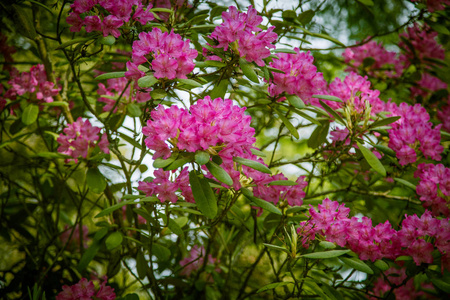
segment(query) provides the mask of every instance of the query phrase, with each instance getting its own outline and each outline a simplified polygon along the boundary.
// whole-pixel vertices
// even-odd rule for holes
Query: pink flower
[[[54,88],[54,84],[55,83],[46,81],[42,84],[40,84],[39,89],[39,90],[36,94],[36,98],[45,102],[50,103],[48,102],[53,102],[53,97],[57,95],[61,89],[60,87]]]
[[[164,55],[164,54],[156,57],[152,62],[152,67],[155,71],[154,76],[157,78],[163,78],[174,79],[176,76],[176,69],[178,64],[176,60],[177,59],[172,59],[168,56],[170,55]]]
[[[120,36],[120,31],[117,29],[123,25],[123,21],[120,19],[112,15],[108,15],[103,21],[102,26],[103,36],[105,37],[109,35],[110,34],[117,38]]]
[[[140,25],[145,25],[149,22],[154,20],[154,16],[152,12],[149,10],[151,9],[153,5],[151,4],[148,5],[145,11],[143,6],[142,3],[138,3],[138,5],[134,14],[132,18],[140,23],[142,24]]]
[[[86,16],[84,20],[84,25],[86,25],[86,29],[85,27],[86,32],[99,31],[101,31],[102,24],[100,19],[98,16],[94,15],[95,16]]]
[[[142,77],[146,75],[145,74],[143,71],[139,70],[137,66],[131,62],[129,60],[126,64],[126,66],[128,70],[125,74],[126,77],[131,80],[137,80]]]
[[[80,14],[81,14],[90,10],[91,10],[96,3],[98,1],[94,0],[75,0],[73,4],[71,5],[70,6],[75,13]]]
[[[66,18],[66,22],[70,25],[72,25],[70,29],[71,32],[79,32],[84,24],[82,19],[80,17],[78,13],[73,12],[69,14],[70,15]]]

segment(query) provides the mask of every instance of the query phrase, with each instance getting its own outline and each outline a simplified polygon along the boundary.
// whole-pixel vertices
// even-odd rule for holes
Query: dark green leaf
[[[127,112],[130,117],[140,117],[142,114],[141,108],[135,103],[129,103],[127,106]]]
[[[374,149],[375,148],[381,152],[392,157],[396,157],[396,155],[395,151],[394,151],[388,147],[381,145],[374,145]]]
[[[124,139],[126,141],[131,145],[139,149],[143,148],[142,147],[142,145],[138,143],[139,142],[134,139],[130,137],[123,133],[119,133],[120,138]]]
[[[378,127],[380,126],[384,126],[395,122],[401,118],[400,116],[396,116],[394,117],[390,117],[376,121],[369,126],[372,128]]]
[[[170,165],[171,164],[176,160],[178,155],[175,153],[174,153],[167,159],[159,158],[155,159],[152,165],[155,168],[163,168]]]
[[[374,153],[362,145],[358,142],[357,141],[357,145],[366,160],[371,167],[382,176],[386,177],[386,171],[384,167],[377,157],[376,157]]]
[[[93,190],[94,192],[99,193],[103,192],[106,187],[106,181],[104,177],[97,168],[89,168],[86,175],[86,180],[87,186]]]
[[[310,23],[315,15],[315,12],[312,10],[307,10],[299,14],[297,18],[303,26],[305,26]]]
[[[447,293],[450,293],[450,283],[449,283],[438,278],[431,278],[431,282],[439,289]]]
[[[176,160],[168,166],[164,167],[165,172],[166,171],[175,170],[179,168],[192,161],[192,158],[186,157],[182,157]]]
[[[215,163],[211,161],[209,161],[206,165],[207,168],[214,177],[221,182],[222,182],[229,186],[233,186],[233,181],[229,174],[221,167]]]
[[[77,267],[77,270],[81,272],[85,270],[89,264],[93,259],[97,253],[100,248],[101,245],[100,244],[98,241],[94,240],[90,247],[84,252]]]
[[[201,87],[202,85],[202,84],[194,80],[190,79],[178,79],[176,80],[185,85],[186,85],[194,87]]]
[[[105,73],[100,75],[94,78],[97,80],[105,80],[115,78],[120,78],[125,77],[125,71],[121,71],[123,72],[115,72]]]
[[[169,219],[169,221],[168,226],[171,231],[177,235],[181,237],[184,237],[184,233],[182,229],[178,223],[172,219]]]
[[[253,196],[249,197],[245,195],[248,198],[252,201],[252,204],[263,209],[278,215],[282,215],[282,213],[276,206],[271,203],[259,198]]]
[[[228,84],[228,79],[222,79],[219,83],[215,85],[210,94],[211,99],[219,98],[223,98],[224,97],[227,90]]]
[[[408,181],[405,180],[401,178],[394,178],[395,181],[401,183],[406,186],[410,188],[415,191],[416,191],[416,186]]]
[[[326,142],[327,140],[328,133],[329,129],[329,122],[325,122],[321,124],[323,125],[321,126],[317,126],[311,135],[307,142],[307,144],[309,147],[314,149],[320,146]]]
[[[319,285],[312,281],[304,281],[304,285],[306,285],[310,290],[318,295],[320,299],[329,299],[329,297],[327,296]]]
[[[105,241],[106,248],[109,250],[111,250],[121,245],[121,244],[123,240],[123,236],[121,232],[115,231],[108,236]]]
[[[356,0],[366,6],[374,6],[374,4],[372,0]]]
[[[213,219],[217,214],[217,202],[214,194],[206,179],[203,177],[200,178],[198,174],[194,170],[189,172],[189,180],[193,194],[195,200],[200,211],[208,218]]]
[[[334,243],[326,241],[321,241],[319,244],[319,246],[325,249],[332,249],[336,248],[336,245]]]
[[[166,94],[165,90],[161,89],[156,89],[152,91],[151,90],[150,94],[152,98],[152,99],[156,100],[161,99],[167,96],[167,92]]]
[[[250,80],[256,83],[259,83],[259,79],[257,75],[253,69],[252,64],[248,62],[243,58],[240,58],[239,60],[239,64],[245,76]]]
[[[340,256],[346,253],[350,252],[350,250],[346,249],[348,250],[334,250],[319,252],[310,253],[302,255],[302,257],[304,257],[314,259],[324,259],[336,257]]]
[[[276,282],[278,283],[273,283],[266,285],[259,289],[256,293],[260,293],[268,290],[275,289],[275,288],[285,286],[291,284],[295,284],[292,282]]]
[[[348,266],[359,271],[369,274],[373,274],[373,270],[371,268],[358,258],[354,257],[350,258],[346,257],[339,257],[340,260]]]
[[[171,253],[170,249],[162,245],[157,243],[153,243],[152,246],[152,254],[156,256],[159,260],[164,261],[165,261],[169,260]]]
[[[103,237],[108,233],[108,229],[107,227],[103,227],[95,233],[94,240],[97,241],[102,241],[100,240],[104,238]]]
[[[290,254],[289,250],[283,247],[278,246],[270,244],[263,243],[264,246],[271,249],[284,252]]]
[[[340,115],[329,106],[325,103],[323,101],[319,100],[319,102],[324,109],[334,117],[336,121],[345,126],[347,125]]]
[[[272,186],[294,186],[299,184],[295,182],[290,180],[276,180],[271,182],[267,185]]]
[[[29,125],[30,125],[36,121],[39,113],[39,109],[38,106],[31,104],[29,104],[25,109],[22,114],[21,119],[23,123],[24,124],[28,126]]]
[[[251,168],[264,173],[271,174],[272,174],[270,169],[266,166],[260,163],[253,160],[238,157],[234,157],[233,160],[234,161],[242,165],[244,165]]]
[[[96,37],[90,37],[86,38],[79,38],[73,39],[62,44],[56,48],[54,50],[63,49],[71,45],[72,45],[80,43],[84,43],[83,44],[88,41],[93,39]]]
[[[145,278],[147,273],[147,271],[149,268],[148,262],[146,261],[145,257],[141,251],[138,251],[136,259],[136,266],[138,275],[141,280]]]

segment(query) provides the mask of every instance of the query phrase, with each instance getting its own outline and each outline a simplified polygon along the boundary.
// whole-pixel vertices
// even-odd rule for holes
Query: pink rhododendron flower
[[[410,1],[415,2],[426,3],[428,11],[431,12],[437,11],[444,10],[446,6],[450,6],[450,0],[412,0]]]
[[[442,215],[449,217],[450,215],[449,205],[450,205],[448,198],[450,195],[450,169],[441,164],[436,165],[423,163],[418,165],[415,176],[420,178],[416,191],[420,198],[425,208],[431,208],[433,215],[437,216]]]
[[[108,300],[115,300],[116,296],[112,287],[106,286],[106,281],[102,282],[99,289],[97,293],[93,282],[89,281],[85,278],[82,278],[78,283],[71,286],[64,285],[62,288],[64,290],[56,296],[56,300],[89,300],[93,299]]]

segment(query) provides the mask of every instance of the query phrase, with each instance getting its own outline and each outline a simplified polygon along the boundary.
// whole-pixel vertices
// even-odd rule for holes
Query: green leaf
[[[282,215],[282,213],[276,206],[271,203],[259,198],[252,196],[248,196],[243,193],[243,194],[253,202],[253,206],[254,205],[268,211],[278,215]]]
[[[324,259],[336,257],[340,256],[346,253],[350,252],[351,251],[347,249],[345,250],[334,250],[319,252],[310,253],[302,255],[301,257],[304,257],[314,259]]]
[[[329,106],[325,103],[323,101],[319,100],[319,102],[324,109],[334,117],[336,121],[345,126],[347,125],[340,115]]]
[[[229,186],[233,186],[233,181],[229,174],[221,167],[215,163],[211,161],[210,160],[207,164],[206,162],[206,166],[209,171],[216,179],[225,184]]]
[[[135,117],[140,117],[142,114],[141,108],[135,103],[129,103],[127,106],[127,112],[129,116],[134,118]]]
[[[312,10],[307,10],[299,14],[297,18],[300,23],[304,26],[305,26],[310,23],[315,15],[315,12]]]
[[[343,101],[339,98],[335,96],[329,95],[312,95],[313,98],[318,98],[327,100],[331,101],[340,102],[342,103]]]
[[[145,278],[147,274],[147,271],[149,268],[148,262],[146,261],[145,257],[141,251],[138,251],[136,259],[136,266],[138,275],[141,280]]]
[[[301,109],[305,108],[306,107],[305,104],[302,100],[302,99],[295,95],[288,95],[286,97],[289,103],[296,108]]]
[[[271,249],[284,252],[288,254],[290,254],[289,250],[283,247],[278,246],[270,244],[263,243],[264,246]]]
[[[30,3],[35,4],[43,8],[49,12],[53,15],[53,11],[45,5],[37,1],[32,0],[28,0]]]
[[[168,227],[172,232],[181,237],[184,237],[184,233],[182,229],[178,223],[173,219],[169,219]]]
[[[164,168],[165,171],[175,170],[179,168],[192,161],[192,158],[186,157],[182,157],[176,160],[172,163]]]
[[[354,257],[350,258],[346,257],[339,257],[339,258],[343,263],[352,268],[357,270],[371,275],[373,274],[373,270],[361,260],[358,258]]]
[[[36,39],[36,32],[34,24],[34,19],[32,15],[31,9],[22,5],[12,4],[11,6],[12,10],[12,14],[11,16],[14,22],[15,30],[24,36],[32,40]]]
[[[57,152],[41,152],[39,153],[38,153],[34,156],[41,157],[51,159],[65,159],[70,158],[70,156]]]
[[[401,183],[406,186],[410,188],[415,191],[416,191],[416,186],[408,181],[405,180],[401,178],[394,178],[395,181]]]
[[[329,298],[324,292],[319,285],[312,281],[304,281],[304,285],[305,285],[313,292],[317,294],[320,298],[321,299],[329,299]]]
[[[93,218],[99,218],[108,215],[114,211],[128,204],[133,203],[134,203],[135,200],[133,199],[131,200],[123,201],[109,207],[103,210]]]
[[[46,102],[40,104],[40,105],[52,107],[64,106],[68,107],[70,105],[66,102],[62,101],[53,101],[55,102],[50,102],[46,103]]]
[[[94,78],[97,80],[105,80],[115,78],[120,78],[125,77],[125,71],[121,71],[123,72],[111,72],[102,74]]]
[[[200,178],[196,171],[192,170],[189,174],[189,180],[193,194],[195,200],[199,209],[207,218],[212,219],[217,215],[217,202],[214,194],[206,179],[204,177]]]
[[[169,260],[171,253],[170,249],[162,245],[157,243],[153,243],[152,246],[152,254],[156,256],[159,260],[164,261],[165,261]]]
[[[253,160],[238,157],[234,157],[233,160],[234,161],[242,165],[244,165],[251,168],[264,173],[271,174],[272,174],[271,170],[266,166],[261,163],[257,162]]]
[[[202,87],[202,84],[194,80],[190,79],[177,79],[177,81],[185,85],[191,86],[194,87]]]
[[[376,260],[374,263],[375,266],[382,271],[385,271],[389,269],[389,265],[385,262],[382,260]]]
[[[275,289],[275,288],[285,286],[291,284],[295,284],[292,282],[279,282],[275,283],[272,283],[264,286],[258,290],[257,289],[256,293],[260,293],[265,291]]]
[[[314,149],[320,146],[326,142],[327,140],[328,133],[329,129],[329,122],[323,122],[321,126],[317,126],[312,133],[310,137],[307,142],[308,147]]]
[[[178,155],[175,153],[174,153],[167,159],[159,158],[155,159],[152,165],[155,168],[163,168],[170,165],[171,164],[176,160]]]
[[[142,88],[147,88],[151,87],[158,82],[158,78],[157,80],[153,75],[147,75],[138,79],[138,86]]]
[[[111,45],[115,44],[116,38],[113,36],[110,35],[106,37],[101,37],[99,40],[100,44],[107,45],[111,46]]]
[[[166,94],[165,90],[161,89],[156,89],[152,91],[151,90],[150,94],[152,98],[152,99],[156,100],[161,99],[167,96],[167,92]]]
[[[321,123],[317,120],[316,120],[312,117],[302,111],[301,111],[297,109],[293,109],[293,111],[303,118],[319,126],[321,126]]]
[[[197,151],[195,154],[195,162],[199,164],[200,165],[204,165],[210,161],[210,156],[208,152],[202,151]]]
[[[356,0],[366,6],[374,6],[374,2],[371,0]]]
[[[106,248],[109,250],[111,250],[117,247],[121,244],[123,240],[123,236],[121,232],[115,231],[108,236],[105,241]]]
[[[94,238],[95,241],[101,241],[103,238],[108,232],[108,228],[107,227],[103,227],[95,233]]]
[[[94,192],[99,193],[103,192],[106,187],[106,181],[104,177],[97,168],[91,168],[87,170],[86,178],[86,182],[88,187],[94,191]]]
[[[251,149],[252,154],[262,157],[266,157],[266,154],[265,153],[254,148]]]
[[[325,249],[332,249],[336,248],[336,244],[331,242],[325,241],[321,241],[319,244],[319,246]]]
[[[390,117],[386,118],[376,121],[369,126],[372,128],[388,125],[395,122],[401,118],[400,116],[396,116],[394,117]]]
[[[248,62],[243,58],[240,58],[239,60],[239,64],[245,76],[250,80],[256,83],[259,83],[259,79],[257,75],[253,69],[252,64]]]
[[[300,27],[297,28],[300,28],[304,32],[309,35],[315,37],[317,37],[325,39],[337,44],[341,46],[346,47],[345,44],[344,44],[338,40],[329,36],[329,35],[322,33],[313,33],[304,28]]]
[[[212,90],[210,93],[210,95],[211,99],[222,98],[224,97],[227,90],[228,84],[228,79],[222,79]]]
[[[290,180],[276,180],[269,183],[268,186],[293,186],[298,185],[298,183]]]
[[[344,300],[343,296],[333,287],[329,285],[324,282],[322,282],[321,288],[330,299],[335,300]]]
[[[277,109],[273,108],[273,110],[277,113],[279,117],[282,121],[291,134],[297,139],[299,139],[299,136],[298,131],[292,124],[284,115],[284,114],[278,111]]]
[[[136,148],[141,149],[142,147],[142,145],[138,143],[135,139],[130,137],[123,133],[118,132],[120,133],[119,134],[120,138],[121,138]]]
[[[73,39],[64,43],[63,43],[56,48],[54,49],[56,50],[63,49],[67,47],[75,44],[84,43],[95,38],[95,36],[91,36],[93,37],[83,38],[79,38]]]
[[[450,283],[449,283],[437,278],[431,278],[431,282],[439,289],[447,293],[450,293]]]
[[[219,68],[227,66],[226,65],[226,64],[222,62],[218,61],[210,60],[205,60],[207,61],[200,62],[196,62],[195,66],[200,68],[207,67],[219,67]]]
[[[94,240],[90,247],[84,252],[77,267],[77,270],[80,272],[84,271],[95,256],[99,250],[101,245],[100,244],[98,241]]]
[[[135,293],[130,293],[132,294],[128,294],[119,299],[120,300],[137,300],[141,299],[138,297],[140,296]]]
[[[388,147],[381,145],[374,145],[374,149],[375,148],[381,152],[392,157],[396,157],[396,155],[395,151]]]
[[[39,113],[39,109],[38,106],[31,104],[29,104],[25,109],[22,114],[21,119],[23,124],[28,125],[26,126],[33,124],[37,119]]]
[[[385,177],[386,177],[386,171],[384,167],[377,157],[376,158],[375,154],[365,147],[358,142],[357,143],[358,147],[361,151],[364,157],[368,163],[376,172]]]

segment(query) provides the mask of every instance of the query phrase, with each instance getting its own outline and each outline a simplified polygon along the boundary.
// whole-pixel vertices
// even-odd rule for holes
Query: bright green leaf
[[[153,75],[147,75],[138,79],[138,86],[142,88],[147,88],[151,87],[158,82],[158,78],[157,80]]]
[[[319,252],[315,252],[302,255],[302,257],[304,257],[314,259],[324,259],[336,257],[340,256],[346,253],[350,252],[351,251],[347,249],[345,250],[334,250]]]
[[[29,104],[25,109],[22,114],[21,119],[23,123],[24,124],[28,126],[29,125],[30,125],[36,121],[39,113],[39,109],[38,106],[31,104]]]
[[[295,95],[288,95],[286,97],[289,103],[296,108],[301,109],[305,108],[306,107],[305,104],[302,100],[302,99]]]
[[[331,101],[340,102],[342,103],[343,101],[339,98],[335,96],[329,95],[312,95],[313,98],[318,98]]]
[[[243,58],[240,58],[239,60],[239,64],[245,76],[250,80],[256,83],[259,83],[259,79],[257,75],[253,69],[252,64],[248,62]]]
[[[103,192],[106,187],[106,181],[104,177],[97,168],[89,168],[86,175],[86,180],[87,186],[93,190],[94,192],[99,193]]]
[[[204,165],[210,161],[210,157],[209,153],[208,153],[204,151],[197,151],[195,154],[195,162],[199,164],[200,165]]]
[[[348,266],[356,270],[369,274],[373,274],[373,270],[361,260],[358,258],[354,257],[350,258],[346,257],[339,257],[340,260]]]
[[[121,71],[123,72],[115,72],[105,73],[100,75],[94,78],[97,80],[105,80],[115,78],[120,78],[125,77],[125,71]]]
[[[386,177],[386,171],[384,167],[377,157],[376,157],[374,153],[362,145],[358,142],[357,141],[357,145],[366,160],[371,167],[382,176]]]
[[[272,174],[271,170],[266,166],[261,163],[257,162],[253,160],[238,157],[234,157],[233,160],[234,161],[242,165],[244,165],[251,168],[264,173],[271,174]]]
[[[229,174],[221,167],[215,163],[211,161],[209,161],[206,165],[207,168],[214,177],[221,182],[222,182],[229,186],[233,186],[233,181]]]
[[[111,250],[117,247],[121,244],[123,240],[123,236],[121,232],[115,231],[108,236],[105,241],[106,248],[109,250]]]
[[[258,290],[257,291],[256,293],[260,293],[265,291],[275,289],[275,288],[285,286],[291,284],[295,284],[292,282],[278,282],[276,283],[272,283],[264,286]]]

